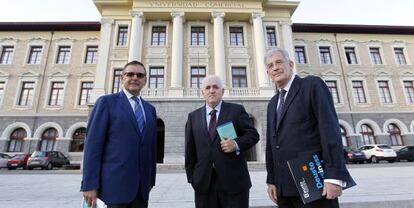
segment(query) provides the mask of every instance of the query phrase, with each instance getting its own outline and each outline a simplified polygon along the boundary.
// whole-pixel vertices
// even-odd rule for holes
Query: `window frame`
[[[15,46],[13,45],[1,45],[0,49],[0,65],[12,65],[13,63],[14,56],[15,50]],[[8,55],[9,54],[7,57],[7,59],[5,59],[5,55],[6,51]],[[7,51],[5,50],[10,49],[11,47],[12,51]]]

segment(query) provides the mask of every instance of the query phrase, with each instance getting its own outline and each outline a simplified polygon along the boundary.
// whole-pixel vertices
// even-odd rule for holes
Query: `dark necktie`
[[[211,140],[214,140],[216,135],[216,114],[217,110],[213,109],[209,114],[210,116],[209,129],[208,127],[209,135]]]
[[[135,102],[134,112],[136,120],[137,120],[138,126],[141,133],[142,134],[144,129],[145,123],[144,117],[143,110],[140,104],[140,100],[135,96],[132,97],[132,98]]]
[[[282,115],[283,110],[285,101],[285,97],[286,91],[287,90],[281,89],[279,93],[279,104],[277,110],[277,124],[278,126]]]

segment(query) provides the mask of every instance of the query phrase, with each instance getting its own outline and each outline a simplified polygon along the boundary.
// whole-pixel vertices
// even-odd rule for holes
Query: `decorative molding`
[[[22,78],[33,77],[38,78],[42,75],[33,71],[26,71],[28,72],[24,72],[20,74],[18,74],[18,77]]]

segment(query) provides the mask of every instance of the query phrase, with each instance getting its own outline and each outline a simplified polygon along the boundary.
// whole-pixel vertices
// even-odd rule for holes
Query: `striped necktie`
[[[139,129],[141,133],[142,134],[144,130],[145,123],[144,114],[143,110],[140,104],[140,100],[135,96],[132,97],[132,98],[135,102],[134,112],[138,125]]]

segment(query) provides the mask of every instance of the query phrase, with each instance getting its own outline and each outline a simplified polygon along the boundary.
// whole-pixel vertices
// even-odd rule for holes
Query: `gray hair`
[[[278,47],[275,48],[270,50],[266,53],[264,60],[265,66],[266,64],[267,59],[274,55],[274,54],[278,53],[282,54],[285,59],[286,60],[290,61],[290,59],[288,51],[282,48]]]
[[[203,90],[207,81],[213,80],[217,83],[220,88],[223,88],[223,84],[222,80],[219,76],[215,75],[209,75],[205,77],[202,82],[202,88]]]

